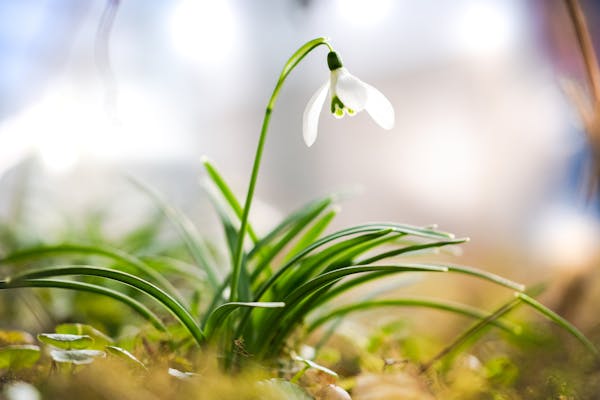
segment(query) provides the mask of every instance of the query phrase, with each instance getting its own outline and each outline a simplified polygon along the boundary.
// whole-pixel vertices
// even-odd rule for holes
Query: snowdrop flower
[[[320,113],[328,93],[331,99],[330,112],[337,118],[341,118],[346,114],[351,116],[365,109],[376,123],[388,130],[393,128],[395,119],[393,107],[387,99],[381,92],[350,74],[347,69],[343,67],[341,60],[337,53],[332,51],[327,56],[328,66],[331,72],[329,81],[319,88],[309,101],[303,115],[303,137],[308,148],[314,143],[317,137],[317,130]]]

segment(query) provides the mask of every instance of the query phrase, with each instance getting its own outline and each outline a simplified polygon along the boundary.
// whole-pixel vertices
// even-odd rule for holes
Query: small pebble
[[[316,395],[316,400],[352,400],[350,395],[342,388],[338,386],[333,384],[329,384],[321,389]]]

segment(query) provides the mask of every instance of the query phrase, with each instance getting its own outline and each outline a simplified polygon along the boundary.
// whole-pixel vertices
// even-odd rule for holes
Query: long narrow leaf
[[[49,246],[42,246],[25,249],[14,252],[0,259],[0,265],[5,264],[18,263],[30,260],[45,259],[50,256],[55,255],[60,255],[79,256],[83,255],[90,256],[99,256],[111,259],[144,274],[155,282],[163,287],[170,293],[180,298],[178,291],[165,277],[158,273],[142,260],[130,254],[116,248],[104,245],[92,245],[68,243]]]
[[[281,302],[229,302],[218,307],[211,312],[204,326],[205,335],[210,338],[210,337],[217,327],[221,325],[224,321],[232,312],[241,307],[262,308],[280,308],[285,306],[285,303]]]
[[[287,261],[292,257],[298,253],[303,249],[318,239],[338,213],[340,211],[337,209],[333,209],[324,215],[316,221],[294,245],[290,251],[289,251],[285,261]]]
[[[576,327],[556,313],[531,297],[524,293],[515,293],[515,296],[525,303],[532,307],[550,320],[555,323],[568,332],[578,340],[597,358],[600,356],[599,352],[595,345],[580,331]]]
[[[297,254],[280,268],[264,283],[260,286],[254,300],[260,299],[264,294],[287,270],[291,268],[300,260],[318,248],[343,237],[364,233],[386,231],[391,229],[393,232],[402,233],[433,239],[452,239],[453,235],[448,233],[440,232],[429,229],[424,229],[407,225],[383,223],[368,224],[361,225],[341,230],[324,237],[306,248]]]
[[[300,286],[284,297],[283,301],[286,303],[286,307],[277,312],[275,312],[265,319],[260,329],[268,339],[264,344],[269,347],[271,339],[277,334],[274,324],[283,327],[279,329],[290,329],[292,325],[298,323],[303,316],[297,310],[302,309],[304,314],[311,309],[302,303],[310,299],[312,304],[318,297],[326,292],[334,283],[347,276],[366,272],[389,271],[393,271],[397,273],[406,272],[445,272],[448,270],[440,266],[417,265],[371,265],[367,266],[356,266],[343,268],[322,274]],[[247,323],[245,317],[240,324]],[[319,296],[314,295],[318,292]]]
[[[476,319],[484,319],[490,314],[485,311],[462,304],[444,300],[424,298],[401,298],[403,299],[381,300],[372,300],[361,302],[353,303],[349,305],[337,308],[319,317],[310,323],[306,329],[307,333],[310,333],[325,323],[335,318],[356,312],[375,308],[390,307],[419,307],[435,309],[445,311],[462,315]],[[521,331],[521,327],[508,321],[497,320],[490,323],[510,333],[519,335]]]
[[[390,251],[375,255],[369,258],[358,261],[357,260],[357,264],[370,264],[381,260],[400,255],[412,253],[431,248],[439,248],[445,246],[461,244],[469,241],[469,238],[459,238],[457,239],[425,243],[408,246],[402,248],[391,250]]]
[[[347,239],[334,244],[304,260],[296,269],[291,272],[284,278],[282,278],[276,287],[279,292],[287,293],[292,289],[303,283],[322,272],[330,270],[332,266],[350,266],[353,264],[351,260],[354,255],[359,254],[363,251],[367,251],[374,246],[395,239],[400,234],[390,235],[391,230],[387,229],[378,232],[365,234]]]
[[[303,215],[294,221],[294,223],[290,225],[287,231],[283,237],[278,239],[270,248],[261,253],[261,260],[252,274],[252,279],[255,280],[260,274],[283,248],[295,238],[298,234],[330,205],[330,200],[328,199],[321,204]]]
[[[466,343],[478,333],[491,326],[493,322],[504,316],[517,307],[522,303],[520,298],[516,298],[506,303],[485,318],[475,324],[460,335],[449,345],[445,347],[430,360],[421,366],[421,371],[426,371],[438,361],[449,354],[450,354]]]
[[[281,235],[291,229],[293,229],[299,225],[303,226],[301,221],[309,215],[315,214],[317,210],[323,210],[333,202],[333,198],[330,196],[313,201],[303,206],[299,209],[292,213],[260,240],[249,253],[248,256],[251,259],[263,251],[263,249],[271,245]],[[316,213],[315,218],[318,214],[320,213]]]
[[[106,296],[123,303],[130,307],[147,320],[157,329],[166,332],[166,328],[158,317],[144,305],[136,300],[115,290],[92,284],[74,281],[67,281],[55,279],[25,279],[10,282],[0,281],[0,289],[25,288],[25,287],[32,288],[50,288],[67,289],[79,291],[83,291]]]
[[[199,235],[194,225],[186,216],[170,205],[153,189],[135,179],[130,177],[130,181],[138,188],[149,196],[153,200],[155,204],[176,227],[190,254],[195,263],[206,272],[208,281],[212,288],[215,289],[219,287],[218,279],[218,275],[215,268],[207,259],[209,252]]]
[[[219,190],[221,194],[237,217],[241,220],[243,213],[243,209],[236,197],[221,175],[207,158],[203,158],[202,162],[206,170],[208,175],[212,181]],[[248,222],[247,233],[255,245],[259,240],[258,236],[255,232],[250,223]]]
[[[95,276],[117,281],[135,288],[153,298],[161,304],[175,316],[186,328],[198,344],[202,344],[205,339],[204,333],[184,306],[167,293],[153,284],[133,275],[116,270],[91,266],[57,266],[42,269],[32,270],[18,275],[6,280],[8,286],[14,282],[42,278],[50,278],[58,276],[80,275],[85,276]]]
[[[513,290],[520,292],[525,291],[525,285],[512,281],[499,275],[471,267],[451,265],[443,265],[448,268],[448,272],[454,272],[469,275],[492,282]]]

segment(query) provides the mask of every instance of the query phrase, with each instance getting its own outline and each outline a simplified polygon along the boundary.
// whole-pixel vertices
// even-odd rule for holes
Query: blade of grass
[[[89,292],[109,297],[115,300],[123,303],[131,308],[147,320],[158,330],[166,332],[167,330],[161,320],[151,311],[141,303],[134,299],[115,290],[92,284],[74,281],[67,281],[55,279],[25,279],[23,280],[13,281],[9,283],[5,281],[0,281],[0,289],[25,288],[51,288],[66,289]]]
[[[515,282],[501,276],[485,271],[476,268],[464,266],[448,265],[443,265],[448,268],[448,272],[460,273],[468,275],[489,281],[505,287],[516,291],[521,292],[525,290],[525,285]]]
[[[306,256],[318,248],[343,237],[364,233],[369,233],[387,231],[391,229],[396,232],[401,233],[414,234],[418,236],[425,236],[429,235],[430,230],[421,230],[417,228],[391,224],[366,224],[341,230],[326,236],[308,246],[298,253],[280,268],[264,283],[260,286],[255,297],[255,301],[259,301],[264,294],[279,278],[299,261]],[[438,237],[437,233],[434,237]]]
[[[243,214],[243,209],[236,197],[230,188],[220,174],[212,164],[206,157],[203,157],[202,162],[208,175],[227,203],[238,218],[240,220]],[[252,240],[255,245],[259,240],[258,236],[255,232],[250,223],[248,223],[247,232],[251,240]]]
[[[230,258],[232,262],[235,256],[236,246],[238,238],[238,232],[227,213],[218,202],[213,193],[207,191],[208,195],[214,206],[221,221],[224,231],[229,250]],[[238,284],[239,298],[240,301],[249,301],[252,297],[249,274],[247,270],[247,257],[246,252],[242,251],[241,271]],[[218,293],[221,293],[222,284],[218,289]],[[230,276],[227,276],[224,281],[229,281]]]
[[[180,278],[190,281],[194,281],[194,284],[201,284],[206,283],[206,274],[193,265],[178,259],[166,256],[161,256],[153,255],[151,256],[141,256],[140,259],[157,271],[169,274],[173,274]]]
[[[355,266],[343,268],[322,274],[300,286],[284,297],[283,301],[287,306],[276,312],[272,313],[269,318],[266,318],[259,329],[258,337],[267,338],[264,342],[264,346],[270,346],[270,341],[278,332],[277,326],[288,327],[284,329],[291,329],[291,326],[298,323],[310,309],[305,303],[311,297],[311,306],[318,297],[325,293],[334,283],[347,276],[364,272],[393,271],[397,273],[422,271],[433,272],[445,272],[448,270],[440,266],[417,265],[370,265],[368,266]],[[247,319],[244,319],[241,323],[246,323]],[[317,292],[319,296],[315,296]]]
[[[14,263],[18,263],[31,260],[42,259],[55,255],[66,255],[75,256],[79,255],[94,256],[99,256],[113,260],[141,273],[163,287],[170,293],[181,299],[181,296],[173,285],[163,276],[139,258],[132,255],[119,249],[104,245],[92,245],[69,243],[56,245],[35,247],[16,251],[0,259],[0,265],[4,265]]]
[[[105,268],[90,266],[55,266],[42,269],[31,270],[4,280],[9,287],[11,283],[21,280],[28,280],[42,278],[52,278],[58,276],[80,275],[85,276],[94,276],[114,280],[135,288],[157,301],[173,314],[186,328],[199,345],[203,344],[205,337],[201,329],[194,319],[185,307],[170,295],[155,285],[133,275],[116,270]]]
[[[391,231],[390,229],[366,234],[350,238],[334,244],[304,260],[297,268],[281,279],[279,284],[274,287],[280,292],[287,293],[292,289],[303,283],[322,272],[326,272],[336,266],[348,266],[352,265],[351,259],[354,255],[359,254],[363,251],[367,251],[374,246],[393,240],[402,234],[390,235]]]
[[[293,256],[300,252],[301,250],[309,245],[318,239],[338,213],[339,212],[338,208],[330,211],[317,220],[307,231],[296,243],[288,253],[285,259],[286,262]]]
[[[597,358],[599,358],[600,354],[598,350],[594,344],[580,331],[572,324],[553,311],[531,297],[524,293],[515,293],[515,296],[522,301],[536,310],[548,319],[567,331],[587,348],[587,350]]]
[[[146,222],[132,231],[126,233],[122,238],[117,241],[122,248],[127,249],[127,251],[131,253],[140,250],[146,250],[152,246],[162,229],[165,217],[163,213],[155,210],[152,215],[145,218]]]
[[[209,283],[213,289],[217,289],[219,285],[218,275],[215,268],[207,259],[209,252],[206,247],[192,222],[182,213],[170,205],[153,189],[132,177],[129,177],[130,182],[136,187],[146,194],[154,201],[155,205],[159,208],[178,230],[180,236],[184,242],[189,253],[196,264],[205,271]]]
[[[419,307],[435,309],[449,312],[477,319],[484,319],[488,316],[487,312],[467,305],[444,300],[425,298],[400,298],[402,299],[382,300],[372,300],[355,303],[334,309],[319,317],[310,323],[306,329],[307,335],[319,327],[332,319],[352,313],[376,308],[389,307]],[[510,333],[519,335],[521,327],[508,321],[495,320],[490,323]]]
[[[218,307],[211,312],[204,326],[204,330],[205,334],[209,339],[218,327],[222,325],[226,318],[234,311],[242,307],[261,308],[280,308],[285,306],[285,303],[281,302],[228,302]]]
[[[269,264],[279,253],[286,246],[309,224],[329,206],[331,202],[324,202],[323,204],[311,211],[296,220],[294,224],[290,226],[288,230],[283,237],[276,241],[269,249],[262,252],[262,259],[253,272],[252,276],[255,280],[259,276],[261,272],[267,268]]]
[[[433,248],[437,248],[445,246],[454,245],[465,243],[469,241],[469,238],[460,238],[451,240],[440,241],[414,245],[392,250],[384,253],[378,254],[369,258],[355,262],[358,264],[370,264],[381,260],[400,255],[405,254],[416,252],[426,249]]]
[[[324,197],[326,198],[316,200],[309,203],[292,213],[273,229],[261,240],[252,248],[248,254],[249,259],[253,259],[257,254],[262,252],[266,248],[272,245],[279,236],[292,229],[296,229],[298,225],[305,227],[302,223],[308,215],[312,215],[316,218],[319,214],[318,210],[322,211],[334,202],[332,197]]]
[[[215,193],[213,193],[208,187],[206,192],[212,204],[216,211],[224,231],[225,237],[228,247],[230,258],[232,261],[235,254],[235,246],[237,241],[237,237],[238,233],[231,220],[227,212],[217,198]]]
[[[516,298],[503,305],[460,335],[449,345],[445,347],[429,361],[421,365],[420,370],[423,373],[433,366],[436,362],[457,349],[465,343],[472,337],[482,330],[488,327],[492,322],[497,320],[522,304],[521,299],[520,298]]]

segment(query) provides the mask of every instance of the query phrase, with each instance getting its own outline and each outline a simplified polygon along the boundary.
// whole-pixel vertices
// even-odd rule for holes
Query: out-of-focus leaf
[[[106,356],[105,352],[97,350],[52,350],[50,353],[51,358],[56,362],[61,363],[70,363],[79,365],[92,363],[95,358],[102,357]]]
[[[41,352],[39,346],[33,345],[11,345],[1,348],[0,349],[0,369],[6,369],[17,370],[31,367],[37,362],[40,357]]]
[[[115,346],[106,346],[106,351],[110,354],[115,356],[127,362],[128,364],[138,368],[146,369],[145,365],[132,354],[128,351],[122,348]]]
[[[258,383],[260,389],[264,394],[265,398],[271,399],[292,400],[312,400],[313,398],[303,389],[299,386],[286,380],[280,379],[269,379]]]
[[[91,336],[87,335],[67,334],[60,334],[42,333],[38,335],[38,340],[44,343],[60,349],[64,349],[68,350],[73,349],[85,349],[89,347],[93,344],[94,340]]]
[[[55,329],[56,333],[60,334],[81,335],[86,335],[91,337],[94,341],[94,347],[102,347],[107,346],[115,342],[114,340],[102,332],[90,325],[78,323],[67,323],[58,325]]]
[[[184,372],[174,368],[169,368],[168,370],[168,374],[178,379],[183,380],[188,380],[192,379],[197,376],[198,376],[198,374],[190,372]]]

